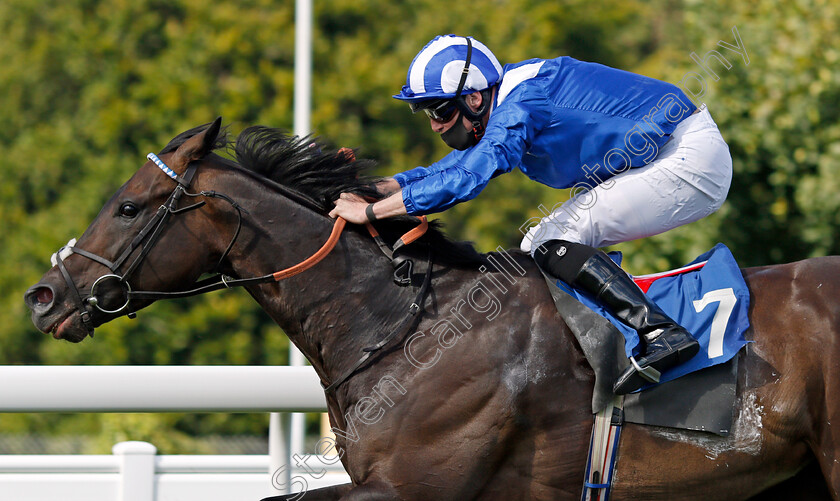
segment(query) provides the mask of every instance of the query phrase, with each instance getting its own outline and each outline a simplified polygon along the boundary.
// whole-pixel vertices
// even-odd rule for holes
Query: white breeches
[[[708,110],[704,104],[699,111],[682,121],[676,128],[671,137],[661,148],[656,158],[647,165],[622,172],[587,191],[579,192],[569,200],[555,206],[550,214],[528,230],[520,245],[522,250],[533,254],[537,247],[548,240],[559,239],[589,245],[596,248],[654,235],[700,219],[718,210],[726,198],[732,178],[732,161],[729,150]]]

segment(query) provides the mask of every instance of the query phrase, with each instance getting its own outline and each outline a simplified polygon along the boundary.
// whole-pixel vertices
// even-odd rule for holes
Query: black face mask
[[[461,115],[460,111],[455,124],[446,131],[441,134],[441,139],[450,147],[457,150],[465,150],[477,144],[478,138],[472,129],[468,130],[464,127],[463,123],[460,119]]]

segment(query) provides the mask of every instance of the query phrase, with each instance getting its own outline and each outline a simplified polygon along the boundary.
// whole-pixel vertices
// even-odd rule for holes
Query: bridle
[[[207,202],[201,201],[187,207],[177,208],[178,202],[183,196],[217,198],[227,201],[237,212],[238,220],[236,231],[216,267],[220,266],[232,248],[241,230],[243,208],[227,195],[213,191],[202,191],[198,193],[187,192],[199,164],[192,161],[188,166],[183,177],[178,175],[153,153],[149,153],[147,157],[165,173],[177,183],[175,187],[166,200],[158,209],[155,214],[117,258],[113,262],[103,257],[75,246],[75,239],[69,242],[53,255],[52,261],[58,268],[72,293],[73,298],[79,310],[81,318],[90,336],[93,337],[94,328],[91,316],[95,309],[106,314],[119,314],[127,311],[133,298],[147,297],[148,292],[134,291],[127,279],[137,268],[155,244],[171,216],[186,213],[204,206]],[[71,254],[77,254],[101,264],[111,270],[94,281],[87,296],[82,296],[63,261]],[[96,296],[97,287],[107,280],[117,281],[125,294],[125,302],[118,308],[110,309],[103,306],[100,298]],[[121,272],[122,268],[139,247],[140,251],[131,263]],[[127,312],[130,319],[137,315],[133,312]]]
[[[206,205],[203,201],[178,209],[178,203],[182,196],[216,198],[224,200],[237,211],[238,221],[233,237],[216,265],[218,269],[232,249],[239,235],[242,224],[242,212],[248,212],[227,195],[211,190],[191,194],[188,190],[200,162],[190,162],[182,178],[152,152],[146,156],[162,171],[176,182],[176,186],[152,218],[134,238],[114,262],[98,255],[76,247],[74,238],[53,255],[53,260],[71,291],[88,334],[93,338],[94,328],[91,316],[95,310],[108,314],[120,314],[130,309],[131,301],[135,299],[170,299],[188,297],[226,288],[276,282],[306,271],[324,259],[335,247],[347,222],[338,216],[326,242],[310,257],[291,267],[258,277],[237,279],[221,274],[196,282],[191,290],[170,292],[133,290],[127,279],[137,268],[159,238],[166,223],[172,216],[192,211]],[[383,348],[401,332],[411,325],[411,321],[420,311],[431,282],[432,256],[430,251],[423,282],[408,309],[409,314],[398,327],[376,345],[362,349],[363,353],[357,363],[330,384],[322,384],[328,393],[361,369],[374,353]],[[366,227],[379,248],[390,260],[395,270],[394,281],[402,287],[412,283],[413,262],[397,254],[398,250],[423,236],[428,228],[426,217],[421,215],[419,225],[398,239],[393,247],[389,247],[369,222]],[[63,261],[71,254],[76,254],[102,264],[111,271],[94,280],[87,297],[81,294]],[[108,280],[117,280],[127,299],[118,309],[106,309],[96,294],[96,287]],[[304,195],[286,187],[278,186],[286,197],[315,210],[320,210],[318,204]],[[139,248],[140,252],[124,271],[119,270]],[[135,312],[127,311],[129,318],[137,317]]]

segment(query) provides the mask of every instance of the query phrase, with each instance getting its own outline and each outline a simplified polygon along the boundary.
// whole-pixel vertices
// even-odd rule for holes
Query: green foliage
[[[840,227],[840,199],[837,176],[840,159],[840,76],[838,68],[840,37],[835,29],[840,18],[840,7],[834,1],[808,0],[781,3],[765,0],[750,2],[685,2],[685,21],[680,27],[687,39],[682,54],[668,55],[674,66],[663,65],[664,78],[677,84],[689,70],[704,74],[708,89],[703,96],[731,149],[735,174],[727,202],[719,213],[705,220],[650,239],[621,246],[639,261],[638,254],[669,256],[673,264],[685,262],[718,240],[727,244],[743,266],[771,264],[840,252],[840,240],[836,236]],[[690,60],[690,51],[702,56],[716,48],[732,66],[728,70],[718,62],[708,63],[720,78],[717,82]],[[736,26],[750,59],[748,66],[738,54],[720,47],[717,42],[735,43],[732,27]]]
[[[161,302],[140,313],[139,321],[120,319],[100,328],[96,338],[77,345],[55,341],[33,329],[20,297],[48,269],[48,256],[70,238],[81,234],[106,200],[144,160],[145,153],[159,150],[174,134],[222,115],[234,133],[253,123],[292,129],[294,34],[294,3],[265,0],[208,3],[196,0],[6,0],[0,4],[0,122],[0,145],[5,153],[0,169],[0,364],[283,364],[289,347],[284,335],[245,293],[223,292],[183,301]],[[435,161],[448,151],[422,118],[389,97],[400,89],[410,60],[428,40],[440,33],[472,34],[488,44],[504,64],[528,58],[571,55],[679,83],[687,71],[701,71],[688,55],[718,49],[727,56],[733,68],[721,69],[704,97],[730,146],[737,170],[728,201],[719,213],[690,226],[621,246],[632,273],[649,272],[683,264],[722,240],[744,265],[766,264],[839,251],[840,199],[838,181],[840,97],[839,42],[840,7],[828,0],[731,2],[686,0],[561,1],[496,0],[475,4],[431,0],[381,1],[315,0],[313,131],[336,145],[358,147],[362,156],[379,160],[378,174],[389,174]],[[188,437],[200,433],[261,433],[266,423],[262,415],[136,415],[132,416],[64,415],[0,415],[0,431],[85,433],[101,435],[101,449],[122,438],[147,438],[164,450],[193,450]],[[495,179],[477,199],[440,215],[454,236],[475,241],[482,250],[518,246],[520,224],[568,197],[515,173]],[[733,44],[732,27],[736,25],[750,57],[749,65],[717,45],[719,39]]]

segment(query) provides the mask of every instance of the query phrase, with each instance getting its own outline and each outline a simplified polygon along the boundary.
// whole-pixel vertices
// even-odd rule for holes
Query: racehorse
[[[339,192],[376,196],[368,178],[360,177],[365,162],[262,126],[244,130],[235,143],[235,162],[212,152],[229,144],[218,120],[179,135],[142,167],[114,194],[76,244],[57,254],[56,263],[24,296],[37,328],[57,338],[79,343],[101,324],[183,291],[242,285],[307,357],[327,389],[326,396],[340,458],[353,483],[307,492],[307,500],[450,500],[507,499],[568,500],[579,498],[592,421],[590,401],[595,378],[577,343],[557,311],[541,274],[528,256],[515,251],[480,254],[467,244],[449,241],[434,224],[424,236],[398,252],[415,266],[395,282],[393,261],[364,229],[326,216]],[[751,343],[740,354],[736,416],[729,437],[627,424],[622,434],[612,492],[615,500],[840,499],[840,449],[838,386],[840,382],[840,280],[840,258],[829,257],[743,270],[751,295]],[[416,223],[408,217],[376,222],[380,238],[390,245]],[[202,274],[220,270],[223,284],[195,283]],[[291,268],[300,273],[269,273]]]

